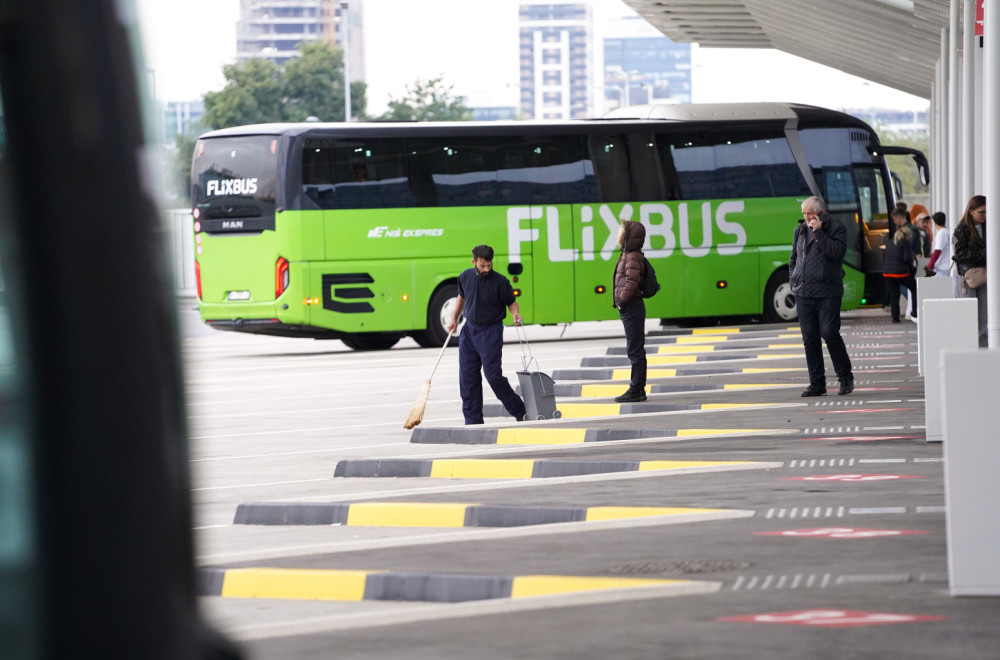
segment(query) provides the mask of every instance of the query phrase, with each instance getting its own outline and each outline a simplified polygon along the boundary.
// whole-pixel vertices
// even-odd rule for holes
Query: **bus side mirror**
[[[893,188],[895,195],[897,199],[901,198],[903,194],[903,190],[902,181],[899,175],[892,171],[891,175]]]

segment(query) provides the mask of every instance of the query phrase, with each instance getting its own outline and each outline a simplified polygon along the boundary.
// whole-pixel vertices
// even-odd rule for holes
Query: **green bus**
[[[346,123],[265,124],[217,130],[199,137],[193,158],[192,187],[198,301],[202,320],[218,329],[284,336],[338,338],[354,349],[385,349],[409,334],[422,346],[442,346],[457,290],[456,275],[470,264],[470,248],[485,243],[495,247],[495,268],[511,278],[525,323],[550,324],[618,318],[610,293],[619,221],[641,221],[647,228],[646,255],[655,266],[662,289],[647,302],[647,316],[670,320],[753,315],[771,323],[796,319],[786,266],[802,199],[818,193],[848,229],[844,308],[882,300],[880,242],[896,192],[883,155],[909,152],[926,174],[926,159],[918,151],[880,146],[876,133],[865,123],[844,113],[803,105],[764,103],[633,107],[607,119],[558,122]]]

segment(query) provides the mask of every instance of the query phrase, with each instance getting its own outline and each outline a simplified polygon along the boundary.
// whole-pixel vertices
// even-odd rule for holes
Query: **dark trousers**
[[[646,311],[643,299],[635,299],[630,304],[619,310],[619,314],[624,326],[627,355],[633,365],[646,359],[645,345],[645,327]]]
[[[483,424],[483,389],[480,368],[494,393],[509,414],[518,418],[526,413],[524,401],[515,393],[502,373],[503,326],[499,324],[484,326],[475,326],[467,321],[461,331],[459,341],[460,391],[463,403],[462,408],[466,424]]]
[[[917,297],[915,277],[911,275],[901,278],[884,276],[887,285],[890,305],[891,317],[893,321],[900,321],[900,306],[899,302],[901,291],[901,287],[905,286],[910,292],[911,315],[917,317]]]
[[[822,341],[825,341],[837,377],[841,380],[853,380],[852,368],[845,344],[840,334],[841,321],[840,317],[841,297],[808,297],[796,296],[796,309],[799,319],[809,377],[811,384],[825,389],[826,385],[824,361],[822,351]]]

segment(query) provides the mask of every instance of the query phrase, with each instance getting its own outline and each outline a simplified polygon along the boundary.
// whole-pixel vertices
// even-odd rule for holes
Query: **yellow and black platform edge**
[[[567,438],[566,442],[582,443],[649,438],[677,437],[677,429],[603,429],[519,427],[514,429],[505,428],[433,427],[416,427],[410,437],[410,442],[420,444],[499,444],[501,436],[512,438],[508,444],[516,444],[516,434],[543,433],[555,437]]]
[[[211,597],[297,599],[351,601],[365,600],[450,603],[532,597],[577,592],[648,587],[680,587],[699,584],[688,579],[659,579],[598,576],[527,575],[521,576],[407,573],[384,571],[334,571],[263,568],[200,568],[196,575],[198,595]]]
[[[353,478],[416,478],[431,477],[435,471],[435,466],[449,466],[455,463],[455,459],[343,459],[338,462],[335,468],[334,477]],[[522,459],[517,462],[530,466],[529,478],[551,478],[638,471],[646,468],[653,462],[634,460],[613,460],[591,461],[548,459]],[[489,459],[491,464],[503,463],[503,459]],[[704,463],[700,461],[692,461],[692,465]],[[488,473],[479,478],[489,478]]]

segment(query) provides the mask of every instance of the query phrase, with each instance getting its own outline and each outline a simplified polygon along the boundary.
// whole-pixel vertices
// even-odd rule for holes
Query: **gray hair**
[[[812,207],[814,213],[826,212],[827,208],[822,197],[818,196],[813,196],[806,199],[802,204],[803,208],[808,205]]]

